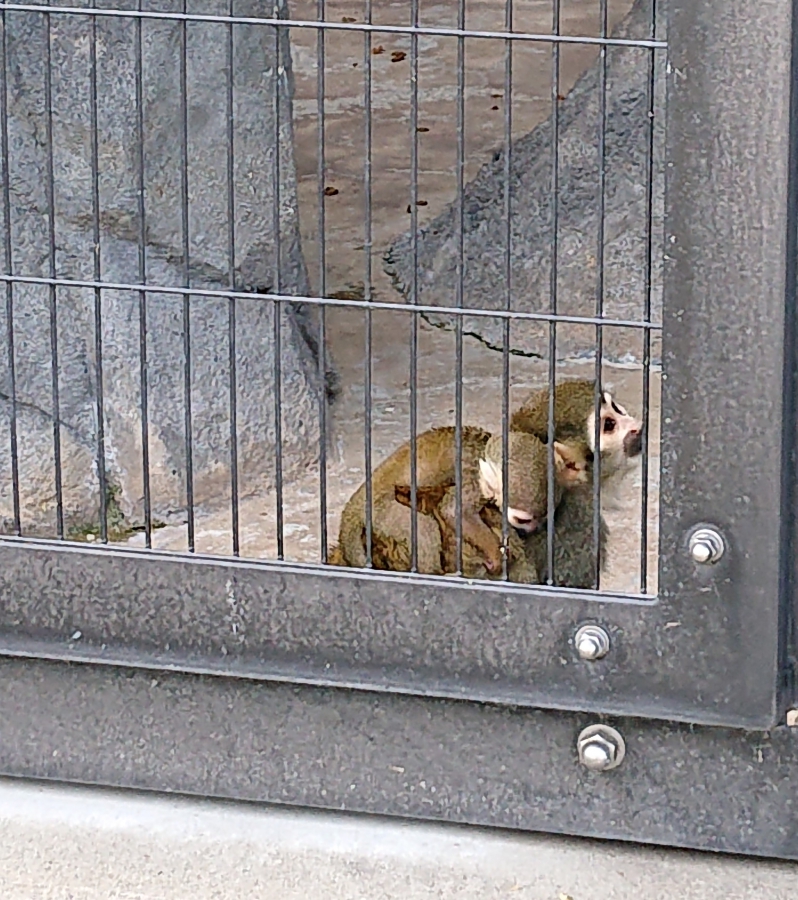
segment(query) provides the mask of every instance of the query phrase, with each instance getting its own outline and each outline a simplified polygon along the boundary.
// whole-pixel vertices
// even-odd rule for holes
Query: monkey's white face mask
[[[632,416],[615,400],[610,392],[604,391],[601,398],[599,429],[599,441],[602,472],[602,478],[607,477],[633,464],[642,453],[642,426],[640,421]],[[591,451],[595,454],[595,410],[592,410],[586,422],[586,438]]]
[[[511,486],[507,512],[509,526],[524,534],[532,534],[547,520],[547,491],[539,485],[533,499],[525,496],[530,492],[525,490],[527,483],[523,478],[514,483],[514,474],[509,474]],[[492,501],[501,508],[503,501],[502,463],[496,456],[496,444],[502,439],[497,435],[492,437],[486,450],[486,457],[479,459],[479,481],[481,496],[488,501]],[[553,450],[555,473],[555,483],[558,489],[584,477],[584,466],[577,468],[572,448],[554,441]],[[548,456],[546,446],[538,441],[541,470],[537,474],[538,479],[545,471],[545,463],[542,457]],[[513,432],[510,440],[532,442],[538,439],[531,436]],[[530,487],[537,473],[529,472]],[[515,472],[519,466],[517,462],[512,466],[511,473]],[[513,457],[511,446],[511,462]]]

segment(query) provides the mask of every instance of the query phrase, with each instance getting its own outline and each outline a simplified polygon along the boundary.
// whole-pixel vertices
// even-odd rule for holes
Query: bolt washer
[[[591,771],[600,772],[606,772],[618,767],[623,762],[625,755],[625,743],[623,737],[616,729],[604,724],[595,724],[584,728],[577,738],[577,747],[580,763]],[[592,748],[604,750],[604,761],[590,753]]]
[[[700,565],[712,565],[718,562],[724,556],[726,548],[724,539],[718,530],[710,526],[699,526],[690,536],[688,542],[688,550],[693,560]]]
[[[574,645],[580,658],[586,661],[594,661],[605,657],[610,649],[610,639],[605,629],[595,624],[588,624],[580,627],[574,637]]]

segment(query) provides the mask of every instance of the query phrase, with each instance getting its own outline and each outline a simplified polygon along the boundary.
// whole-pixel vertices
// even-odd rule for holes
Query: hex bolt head
[[[593,661],[602,658],[610,651],[610,638],[606,631],[598,625],[583,625],[577,631],[574,637],[574,644],[580,658],[587,661]]]
[[[691,556],[696,563],[704,565],[717,563],[725,553],[725,543],[720,533],[712,527],[702,527],[694,531],[689,540],[689,551]]]
[[[580,763],[589,770],[595,772],[606,772],[619,766],[625,757],[625,743],[618,730],[603,724],[596,724],[583,729],[577,740],[577,749]]]

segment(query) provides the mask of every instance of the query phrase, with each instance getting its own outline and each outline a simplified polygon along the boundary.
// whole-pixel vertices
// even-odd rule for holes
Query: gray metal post
[[[748,702],[752,704],[780,703],[773,688],[779,677],[780,530],[781,492],[784,371],[792,363],[785,358],[785,285],[787,258],[791,64],[793,4],[790,0],[671,0],[669,19],[668,157],[666,215],[666,272],[664,305],[663,462],[661,545],[663,596],[677,611],[696,603],[706,604],[703,640],[708,644],[721,642],[729,673],[750,667]],[[707,567],[699,576],[684,544],[689,529],[702,521],[717,525],[730,543],[728,558],[721,567]]]

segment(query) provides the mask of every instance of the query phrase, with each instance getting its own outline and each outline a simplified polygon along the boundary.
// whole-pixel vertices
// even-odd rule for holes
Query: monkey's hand
[[[484,564],[488,573],[493,574],[501,571],[502,565],[502,551],[500,542],[496,535],[482,520],[476,513],[467,513],[464,509],[462,519],[462,530],[463,538],[473,545],[484,557]],[[450,521],[450,527],[455,528],[454,523]]]

